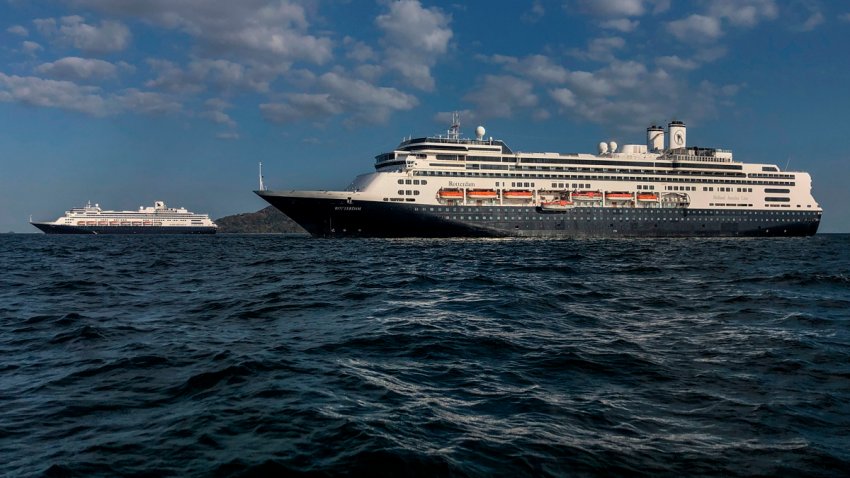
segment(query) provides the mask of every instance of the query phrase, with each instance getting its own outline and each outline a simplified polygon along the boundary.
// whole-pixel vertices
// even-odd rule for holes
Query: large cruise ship
[[[31,222],[32,225],[48,234],[215,234],[218,226],[205,214],[196,214],[188,211],[184,208],[168,208],[163,201],[156,201],[153,207],[143,206],[137,211],[116,211],[102,210],[97,203],[92,206],[89,202],[85,207],[75,208],[65,212],[65,215],[52,222]]]
[[[816,234],[823,211],[811,194],[811,179],[809,173],[784,171],[774,164],[747,164],[734,160],[731,150],[688,146],[685,123],[672,120],[666,129],[654,125],[647,129],[646,144],[599,143],[598,154],[513,152],[503,141],[486,138],[484,127],[478,126],[475,139],[461,138],[457,116],[446,135],[406,139],[393,150],[376,156],[375,171],[358,176],[345,191],[273,191],[265,190],[260,172],[260,189],[255,192],[315,236],[410,237],[672,237],[709,236],[804,236]]]

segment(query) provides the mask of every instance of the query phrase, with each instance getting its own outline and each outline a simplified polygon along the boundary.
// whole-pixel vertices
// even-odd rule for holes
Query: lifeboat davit
[[[541,209],[548,211],[561,211],[573,208],[575,204],[571,201],[563,200],[558,200],[554,201],[541,203]]]
[[[441,189],[438,194],[440,198],[449,199],[463,199],[463,191],[456,189]]]
[[[467,191],[467,195],[469,198],[480,199],[492,199],[497,197],[497,194],[495,190],[479,190],[474,189]]]
[[[658,195],[654,193],[639,193],[637,197],[638,201],[657,201],[658,199]]]
[[[571,194],[573,200],[586,201],[596,201],[602,199],[602,193],[597,191],[580,191]]]
[[[512,190],[503,192],[506,198],[532,198],[532,192],[527,190]]]
[[[606,194],[606,199],[613,201],[619,201],[632,200],[634,196],[630,193],[624,192],[611,192]]]

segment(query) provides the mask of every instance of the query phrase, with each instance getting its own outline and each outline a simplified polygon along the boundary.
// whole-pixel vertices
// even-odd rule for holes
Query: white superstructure
[[[124,230],[134,233],[150,229],[165,230],[169,229],[182,230],[215,230],[218,226],[205,214],[197,214],[189,211],[185,208],[179,208],[167,207],[163,201],[156,201],[153,206],[142,206],[136,211],[122,211],[104,210],[97,204],[87,203],[85,207],[73,208],[65,212],[63,216],[51,222],[32,223],[46,232],[48,227],[53,232],[73,231],[75,227],[84,231],[101,233],[113,230]]]

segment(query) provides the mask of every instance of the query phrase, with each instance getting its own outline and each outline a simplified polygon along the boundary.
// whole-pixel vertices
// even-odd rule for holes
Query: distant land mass
[[[280,233],[302,233],[307,234],[307,231],[302,228],[296,223],[280,211],[271,206],[269,206],[256,212],[237,214],[224,217],[214,220],[218,227],[218,233],[253,233],[257,234]]]

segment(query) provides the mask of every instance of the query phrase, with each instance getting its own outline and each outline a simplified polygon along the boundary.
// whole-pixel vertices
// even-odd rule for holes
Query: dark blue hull
[[[817,232],[821,216],[820,211],[799,211],[715,210],[680,208],[633,208],[579,207],[561,212],[544,211],[533,207],[477,206],[438,206],[396,202],[348,201],[344,199],[308,198],[257,191],[259,195],[315,236],[326,237],[350,236],[371,237],[746,237],[809,236]]]
[[[33,223],[31,224],[47,234],[110,234],[133,235],[151,235],[174,234],[216,234],[216,228],[212,227],[173,227],[151,226],[80,226],[58,225],[43,223]]]

